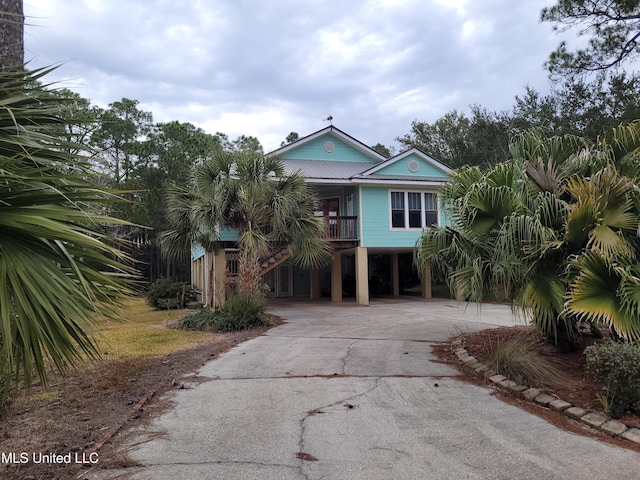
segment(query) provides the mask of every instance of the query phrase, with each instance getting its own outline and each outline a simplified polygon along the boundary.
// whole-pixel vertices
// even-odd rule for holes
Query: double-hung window
[[[404,192],[391,192],[391,220],[393,228],[405,228],[405,196]]]
[[[438,212],[437,197],[435,193],[424,193],[425,207],[424,209],[425,213],[425,221],[424,226],[429,227],[434,225],[438,225]]]
[[[394,229],[409,229],[429,227],[438,223],[437,194],[429,192],[397,191],[390,191],[391,221],[391,227]]]

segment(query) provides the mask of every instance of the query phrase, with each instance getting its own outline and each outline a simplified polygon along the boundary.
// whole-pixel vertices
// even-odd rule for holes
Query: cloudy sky
[[[24,0],[26,57],[32,67],[63,63],[51,78],[103,107],[124,97],[139,100],[141,109],[152,112],[155,121],[188,121],[211,133],[223,132],[234,138],[242,134],[257,136],[267,151],[277,147],[291,130],[305,136],[329,125],[322,120],[331,113],[334,125],[367,144],[397,145],[394,139],[409,132],[413,119],[432,122],[451,110],[467,111],[472,103],[498,111],[509,109],[527,84],[541,92],[549,89],[543,63],[560,40],[550,25],[538,22],[541,8],[554,0],[54,0]]]

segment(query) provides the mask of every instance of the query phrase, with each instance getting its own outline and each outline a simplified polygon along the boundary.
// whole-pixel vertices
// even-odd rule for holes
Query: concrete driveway
[[[504,305],[487,305],[480,310],[450,301],[389,300],[372,302],[367,308],[349,304],[274,302],[269,309],[289,322],[271,330],[265,335],[240,345],[203,367],[199,374],[212,380],[174,393],[175,408],[157,419],[149,430],[166,432],[138,446],[131,455],[145,466],[135,470],[133,478],[144,479],[437,479],[600,479],[640,477],[640,454],[559,430],[543,420],[493,398],[491,390],[455,380],[456,370],[432,360],[431,344],[462,332],[519,323]]]

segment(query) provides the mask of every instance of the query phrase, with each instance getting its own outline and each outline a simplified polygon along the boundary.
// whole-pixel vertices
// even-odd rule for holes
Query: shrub
[[[214,327],[216,331],[224,332],[241,330],[253,327],[264,326],[270,324],[264,314],[264,310],[266,306],[266,299],[263,297],[252,297],[247,295],[239,294],[229,298],[222,309],[215,315]]]
[[[627,343],[606,343],[608,344],[588,346],[585,351],[587,363],[587,370],[605,390],[605,397],[599,397],[608,414],[613,418],[619,418],[627,409],[640,414],[640,347]]]
[[[185,317],[180,320],[176,328],[182,330],[202,330],[213,327],[217,312],[206,310],[200,310],[199,312]]]
[[[492,346],[488,361],[488,366],[495,371],[521,384],[532,386],[549,386],[566,384],[570,381],[567,376],[538,351],[539,338],[536,334],[524,333],[513,337],[499,340]]]
[[[270,324],[267,318],[264,314],[264,309],[266,306],[266,300],[261,297],[256,298],[246,295],[239,294],[230,297],[225,304],[223,308],[213,311],[207,310],[203,310],[195,314],[187,316],[180,320],[177,326],[178,329],[189,329],[202,330],[213,327],[214,331],[223,332],[236,331],[254,327],[264,326]]]
[[[151,285],[147,293],[147,303],[152,307],[158,309],[167,309],[184,308],[187,302],[195,300],[195,293],[192,287],[183,282],[175,282],[165,278],[160,278]]]

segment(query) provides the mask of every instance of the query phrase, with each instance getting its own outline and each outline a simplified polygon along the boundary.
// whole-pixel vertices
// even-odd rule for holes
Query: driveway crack
[[[352,343],[347,346],[346,353],[341,360],[342,364],[342,374],[346,376],[346,365],[349,358],[350,357],[352,348],[359,340],[354,340]]]
[[[187,461],[181,462],[173,462],[161,463],[163,462],[145,464],[142,468],[147,468],[175,466],[203,466],[224,465],[229,466],[236,465],[240,466],[245,465],[250,465],[265,468],[282,468],[295,471],[300,471],[300,467],[295,465],[288,464],[260,462],[243,460],[212,460],[208,461],[195,461],[191,462]],[[124,471],[129,471],[134,472],[142,466],[133,466],[131,467],[125,467]],[[301,472],[301,474],[305,479],[309,479],[307,475]]]
[[[309,478],[304,469],[305,458],[312,457],[315,459],[309,452],[305,452],[305,442],[306,424],[309,417],[315,416],[320,413],[324,413],[322,409],[327,409],[362,397],[372,392],[379,387],[380,382],[384,377],[371,377],[372,385],[366,390],[360,393],[352,395],[329,404],[308,410],[299,422],[300,430],[300,434],[298,443],[299,449],[297,456],[300,459],[299,472],[305,479]],[[352,343],[349,348],[354,344]],[[347,358],[348,354],[344,357]]]

